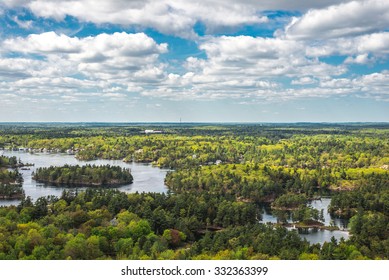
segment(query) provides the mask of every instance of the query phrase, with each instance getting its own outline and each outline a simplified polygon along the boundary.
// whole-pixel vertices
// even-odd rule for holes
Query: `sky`
[[[180,122],[247,122],[389,122],[389,1],[385,0],[293,0],[265,0],[259,1],[237,0],[100,0],[0,0],[0,122]]]

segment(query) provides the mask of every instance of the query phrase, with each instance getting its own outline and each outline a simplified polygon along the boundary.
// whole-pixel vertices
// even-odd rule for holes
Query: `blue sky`
[[[23,121],[176,122],[180,119],[190,122],[320,122],[389,121],[389,2],[385,0],[336,1],[332,0],[307,1],[267,0],[259,1],[208,0],[198,1],[174,0],[149,1],[137,0],[98,1],[86,0],[59,1],[49,0],[0,0],[0,121]]]

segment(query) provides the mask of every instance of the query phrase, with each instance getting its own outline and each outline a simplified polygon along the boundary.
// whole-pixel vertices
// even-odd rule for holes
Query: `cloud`
[[[384,99],[389,100],[389,71],[385,70],[381,72],[375,72],[370,74],[364,75],[354,78],[341,78],[329,79],[320,83],[320,87],[325,89],[338,90],[340,89],[346,92],[357,94],[364,97],[373,97],[380,100]]]
[[[248,9],[255,9],[256,11],[271,10],[296,11],[301,11],[303,12],[309,9],[316,8],[321,8],[340,3],[339,0],[322,0],[318,1],[302,0],[296,0],[292,1],[286,0],[263,0],[259,1],[245,0],[240,0],[239,2],[232,0],[193,0],[187,5],[194,6],[202,6],[214,9],[221,6],[226,7],[230,7],[230,10],[237,9],[239,5]],[[114,12],[122,9],[140,9],[145,6],[145,3],[150,1],[138,0],[133,0],[129,1],[125,0],[117,0],[115,1],[101,1],[100,7],[94,7],[94,10],[105,10],[108,12]],[[3,4],[8,7],[14,7],[23,6],[27,7],[32,5],[32,3],[39,2],[48,3],[53,2],[56,0],[2,0]],[[93,1],[89,0],[67,0],[63,1],[57,1],[61,6],[59,7],[67,7],[71,4],[79,7],[84,5],[88,5],[92,6]],[[190,1],[180,0],[161,0],[160,2],[176,7],[180,7],[184,10],[189,9],[184,5]],[[349,2],[353,0],[345,0],[344,2]],[[58,2],[71,2],[66,4]],[[63,13],[63,11],[57,13]]]
[[[296,80],[292,80],[291,84],[294,85],[308,85],[313,84],[317,82],[318,81],[310,77],[302,77]]]
[[[147,91],[142,91],[143,95],[176,99],[196,99],[203,100],[224,99],[228,98],[235,99],[241,98],[245,99],[255,97],[267,100],[279,98],[290,93],[290,98],[298,98],[303,97],[304,90],[296,94],[296,90],[290,91],[286,89],[290,85],[281,80],[288,78],[295,78],[291,84],[307,85],[315,83],[319,80],[343,74],[348,70],[343,65],[335,66],[324,63],[315,58],[307,57],[304,50],[304,44],[296,41],[282,38],[267,38],[247,36],[221,36],[219,37],[208,37],[200,44],[199,48],[205,51],[207,58],[203,59],[189,57],[184,64],[188,72],[181,74],[169,74],[166,80],[159,85],[157,90]]]
[[[26,38],[20,37],[8,39],[5,40],[2,45],[4,49],[11,51],[25,53],[35,53],[39,54],[43,53],[74,53],[80,51],[80,40],[77,38],[71,38],[67,36],[62,34],[58,35],[54,32],[45,32],[47,33],[35,34],[31,34]]]
[[[351,79],[352,78],[332,78],[324,79],[319,84],[315,84],[311,87],[293,88],[281,88],[255,91],[250,94],[250,99],[249,104],[262,103],[265,101],[274,101],[272,102],[284,101],[302,98],[306,99],[309,98],[325,98],[337,96],[355,96],[361,98],[373,98],[380,101],[389,101],[389,72],[385,70],[381,72],[377,72]]]
[[[304,49],[304,45],[296,41],[277,38],[268,38],[245,36],[223,36],[212,38],[201,44],[199,48],[205,50],[208,58],[202,69],[203,75],[212,75],[229,78],[229,76],[239,77],[270,78],[281,76],[286,76],[290,77],[312,75],[318,77],[330,75],[338,75],[342,74],[347,70],[342,66],[333,66],[305,56]]]
[[[307,46],[306,51],[307,56],[316,57],[328,57],[334,55],[345,55],[349,56],[345,62],[348,63],[355,63],[364,64],[371,63],[377,60],[376,58],[385,58],[389,53],[389,32],[382,32],[370,34],[347,38],[340,38],[327,40],[319,44],[315,43],[311,44],[306,42]]]
[[[319,0],[315,1],[307,0],[296,0],[292,1],[288,0],[276,0],[278,1],[270,0],[253,1],[251,0],[240,0],[239,3],[252,6],[259,10],[272,10],[291,11],[295,11],[306,12],[307,10],[317,8],[315,9],[327,7],[331,5],[339,4],[340,0]],[[344,0],[341,2],[350,2],[354,0]],[[228,2],[232,3],[235,1],[231,0]],[[219,1],[212,1],[215,2],[221,2]],[[363,0],[356,0],[361,1]]]
[[[109,57],[115,54],[122,56],[145,56],[156,53],[162,53],[167,51],[167,44],[157,44],[154,40],[143,33],[129,34],[124,32],[109,34],[103,33],[93,37],[80,38],[72,37],[62,34],[59,35],[54,32],[47,32],[45,33],[28,35],[27,38],[20,37],[7,39],[3,42],[3,47],[8,50],[25,53],[38,53],[43,54],[47,53],[68,54],[79,54],[85,58],[90,57],[90,53],[100,54]]]
[[[165,34],[171,34],[186,38],[196,38],[193,28],[197,22],[201,22],[205,24],[208,30],[216,30],[226,27],[234,27],[249,24],[258,24],[266,22],[267,18],[261,15],[257,8],[250,3],[243,3],[241,4],[231,0],[227,1],[217,1],[213,0],[199,1],[169,0],[159,1],[135,0],[100,1],[96,6],[96,1],[90,0],[77,0],[67,1],[45,0],[33,1],[35,0],[17,1],[8,0],[3,3],[8,7],[13,8],[21,6],[30,9],[36,16],[46,18],[52,18],[58,21],[64,20],[66,16],[71,16],[85,22],[91,22],[97,24],[107,23],[128,26],[132,25],[155,29]]]
[[[238,27],[244,25],[253,25],[265,23],[268,21],[267,17],[260,15],[261,11],[256,8],[252,3],[244,3],[233,1],[219,1],[215,0],[195,1],[175,0],[173,1],[165,1],[172,7],[185,13],[188,17],[192,18],[194,23],[201,22],[206,26],[208,32],[216,31],[228,27]]]
[[[18,58],[0,58],[0,77],[5,80],[15,80],[30,77],[34,75],[38,72],[44,70],[45,63],[39,61],[35,61],[30,59]]]
[[[371,96],[388,101],[389,101],[389,71],[386,70],[379,73],[374,73],[367,75],[365,75],[355,80],[356,85],[360,87],[361,91],[365,92],[367,96]]]
[[[222,36],[218,37],[208,37],[200,44],[199,48],[205,51],[207,58],[203,59],[189,57],[184,64],[188,72],[181,74],[169,74],[166,80],[162,81],[155,90],[142,90],[143,95],[170,99],[185,100],[200,100],[237,99],[244,103],[249,102],[278,101],[302,98],[318,98],[349,95],[368,96],[381,100],[387,89],[385,82],[388,76],[386,72],[352,78],[338,78],[348,72],[347,66],[343,64],[337,65],[322,62],[319,58],[322,54],[307,53],[306,48],[310,43],[305,41],[298,41],[285,38],[266,38],[246,36]],[[375,50],[376,54],[385,51],[382,43],[372,43],[369,39],[382,38],[373,34],[360,36],[354,40],[355,50],[339,45],[337,51],[346,50],[350,53],[364,52],[368,50]],[[367,60],[373,60],[368,56],[361,55],[349,59],[348,63],[367,63]]]
[[[285,36],[290,39],[317,40],[361,35],[373,32],[386,30],[389,25],[389,2],[385,0],[367,0],[365,1],[354,1],[328,7],[321,9],[312,9],[299,18],[295,18],[285,29]]]
[[[385,14],[379,16],[378,22],[375,22],[376,17],[371,15],[375,12],[381,13],[386,10],[385,0],[354,1],[346,0],[340,5],[338,0],[323,0],[319,1],[297,0],[293,1],[285,0],[276,1],[272,0],[255,1],[247,0],[238,1],[232,0],[195,0],[191,1],[183,0],[162,0],[158,1],[144,0],[133,0],[99,1],[98,6],[94,0],[69,0],[65,1],[47,0],[4,0],[3,5],[10,8],[24,7],[30,9],[37,17],[50,18],[60,21],[71,15],[81,21],[102,24],[106,23],[127,26],[138,26],[144,28],[152,28],[162,33],[193,39],[198,37],[192,28],[199,22],[204,24],[208,33],[219,32],[225,28],[237,28],[244,25],[256,25],[268,22],[268,18],[262,13],[273,10],[309,12],[288,27],[288,35],[301,38],[315,36],[315,32],[324,29],[331,32],[321,33],[321,36],[334,36],[330,34],[340,34],[353,32],[363,29],[369,30],[373,24],[380,27],[387,26],[387,18]],[[364,20],[361,24],[361,15]]]
[[[2,0],[2,3],[0,3],[1,4],[5,5],[7,7],[11,7],[11,8],[20,6],[24,6],[28,4],[28,3],[32,1],[28,0]]]
[[[35,54],[45,57],[45,61],[50,61],[52,66],[62,66],[69,75],[80,72],[87,76],[97,78],[103,79],[126,78],[130,79],[145,76],[151,77],[153,72],[156,78],[155,72],[161,73],[163,65],[157,64],[157,59],[160,54],[167,52],[167,44],[157,44],[154,40],[143,33],[129,34],[124,32],[120,33],[108,34],[103,33],[93,37],[80,38],[74,37],[69,37],[63,34],[59,35],[53,32],[48,32],[40,34],[31,34],[25,38],[21,37],[6,39],[2,45],[3,51],[7,51],[14,52],[26,55]],[[66,75],[63,70],[61,74]]]
[[[129,96],[140,94],[145,96],[179,100],[207,100],[230,99],[245,103],[352,94],[370,95],[381,99],[386,89],[387,73],[376,71],[375,75],[367,76],[350,75],[351,64],[373,64],[380,60],[385,60],[389,52],[389,32],[379,31],[385,21],[386,4],[377,0],[351,1],[327,7],[337,1],[289,1],[233,1],[206,0],[202,2],[174,0],[168,1],[103,1],[99,6],[92,0],[75,1],[32,0],[28,1],[5,1],[9,7],[23,6],[29,8],[35,15],[62,20],[68,15],[73,16],[82,21],[151,27],[161,32],[188,38],[194,38],[198,48],[205,56],[189,57],[181,61],[182,67],[171,67],[167,58],[175,54],[167,54],[162,61],[160,56],[169,52],[168,43],[159,43],[144,33],[117,32],[112,34],[103,33],[87,37],[79,37],[49,32],[5,39],[0,45],[0,79],[4,95],[16,93],[24,97],[28,96],[61,97],[68,102],[83,102],[87,100],[128,100]],[[309,10],[299,18],[295,18],[282,32],[277,32],[274,37],[268,38],[245,35],[237,36],[208,35],[200,37],[192,32],[196,22],[202,22],[209,31],[249,24],[253,26],[266,22],[267,18],[261,15],[262,9],[279,9],[284,4],[283,9]],[[380,7],[384,15],[379,14],[377,22],[366,19],[363,24],[355,23],[354,17],[365,17]],[[343,63],[332,64],[323,59],[334,55],[344,56]],[[316,32],[324,36],[318,37],[312,36]]]
[[[267,23],[268,19],[262,12],[271,10],[308,11],[303,16],[292,21],[286,28],[284,35],[294,39],[319,39],[353,35],[364,34],[368,32],[383,30],[388,26],[389,18],[389,6],[386,0],[344,1],[340,4],[338,0],[309,1],[305,0],[289,1],[285,0],[277,1],[270,0],[260,1],[209,0],[197,1],[175,0],[150,1],[136,0],[100,1],[98,6],[93,0],[70,0],[66,1],[44,0],[4,0],[3,5],[10,8],[23,7],[27,8],[38,17],[51,18],[60,21],[71,15],[81,21],[102,24],[106,23],[127,26],[138,26],[142,28],[152,28],[162,33],[193,39],[199,38],[193,27],[199,22],[204,24],[208,33],[219,32],[225,28],[236,28],[246,25],[255,25]],[[320,38],[316,35],[320,33]]]
[[[32,28],[33,24],[33,21],[31,20],[25,20],[27,21],[20,20],[17,16],[13,16],[15,17],[12,17],[12,20],[20,27],[24,29],[28,29]]]
[[[165,77],[164,65],[158,61],[159,55],[168,51],[168,47],[165,43],[157,44],[154,40],[143,33],[128,34],[124,32],[120,33],[107,34],[103,33],[92,37],[78,38],[52,32],[37,34],[32,34],[26,37],[17,37],[4,40],[0,45],[3,56],[18,56],[18,58],[0,57],[0,81],[5,81],[1,93],[16,93],[22,96],[42,96],[53,97],[66,96],[67,102],[86,100],[78,98],[69,98],[81,94],[85,94],[92,98],[98,98],[91,93],[101,92],[106,93],[99,98],[114,100],[121,99],[131,93],[142,91],[142,86],[152,83],[157,83]]]
[[[365,54],[361,54],[354,57],[350,57],[350,56],[346,58],[345,63],[350,64],[367,64],[373,62],[374,62],[374,60],[369,58],[369,56],[366,52]]]

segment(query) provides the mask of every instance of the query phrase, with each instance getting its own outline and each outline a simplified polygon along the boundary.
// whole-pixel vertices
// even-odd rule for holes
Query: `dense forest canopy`
[[[316,124],[302,123],[298,124],[70,124],[0,124],[0,149],[21,149],[25,152],[68,153],[81,160],[110,159],[150,163],[156,166],[171,168],[165,180],[169,190],[168,194],[147,193],[139,194],[127,194],[114,190],[91,189],[80,193],[64,192],[62,197],[44,197],[32,202],[27,196],[17,207],[0,208],[0,258],[7,259],[256,259],[364,259],[389,259],[389,124]],[[322,226],[323,214],[309,206],[308,202],[324,196],[331,197],[330,211],[332,215],[349,219],[350,239],[313,244],[303,241],[296,232],[287,230],[284,226],[288,222],[284,211],[289,211],[292,222],[298,227]],[[123,170],[112,171],[115,167],[104,167],[99,171],[93,166],[63,166],[36,170],[37,180],[67,184],[109,182],[110,178],[128,178]],[[17,170],[7,170],[18,164],[18,159],[0,157],[0,182],[7,185],[20,175]],[[270,205],[276,212],[279,224],[260,224],[262,205]],[[146,130],[159,132],[145,134]]]
[[[133,182],[133,177],[129,169],[127,169],[116,166],[104,165],[106,166],[86,165],[82,166],[76,165],[77,166],[64,165],[66,166],[57,167],[51,166],[47,168],[38,168],[33,175],[33,179],[39,182],[70,185],[75,186],[75,185],[82,186],[116,186],[125,184],[129,184]]]

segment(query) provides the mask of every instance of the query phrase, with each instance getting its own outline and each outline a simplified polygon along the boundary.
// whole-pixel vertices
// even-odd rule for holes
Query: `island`
[[[34,164],[26,163],[21,162],[20,159],[17,159],[16,156],[13,156],[9,157],[1,155],[0,158],[0,168],[8,168],[13,169],[17,168],[26,169],[29,167],[34,166]]]
[[[84,186],[95,187],[110,187],[133,183],[133,177],[129,169],[116,166],[105,165],[101,166],[91,165],[82,165],[84,166],[76,165],[75,166],[69,165],[65,165],[60,167],[51,166],[38,168],[33,174],[33,179],[38,182],[49,183],[56,185]]]
[[[21,175],[16,168],[24,164],[18,161],[16,157],[12,157],[0,156],[0,199],[3,200],[16,199],[20,199],[24,198],[24,191],[22,185],[23,179]]]
[[[21,199],[25,197],[25,194],[23,188],[21,184],[6,184],[0,183],[0,199],[2,200],[6,200]]]

